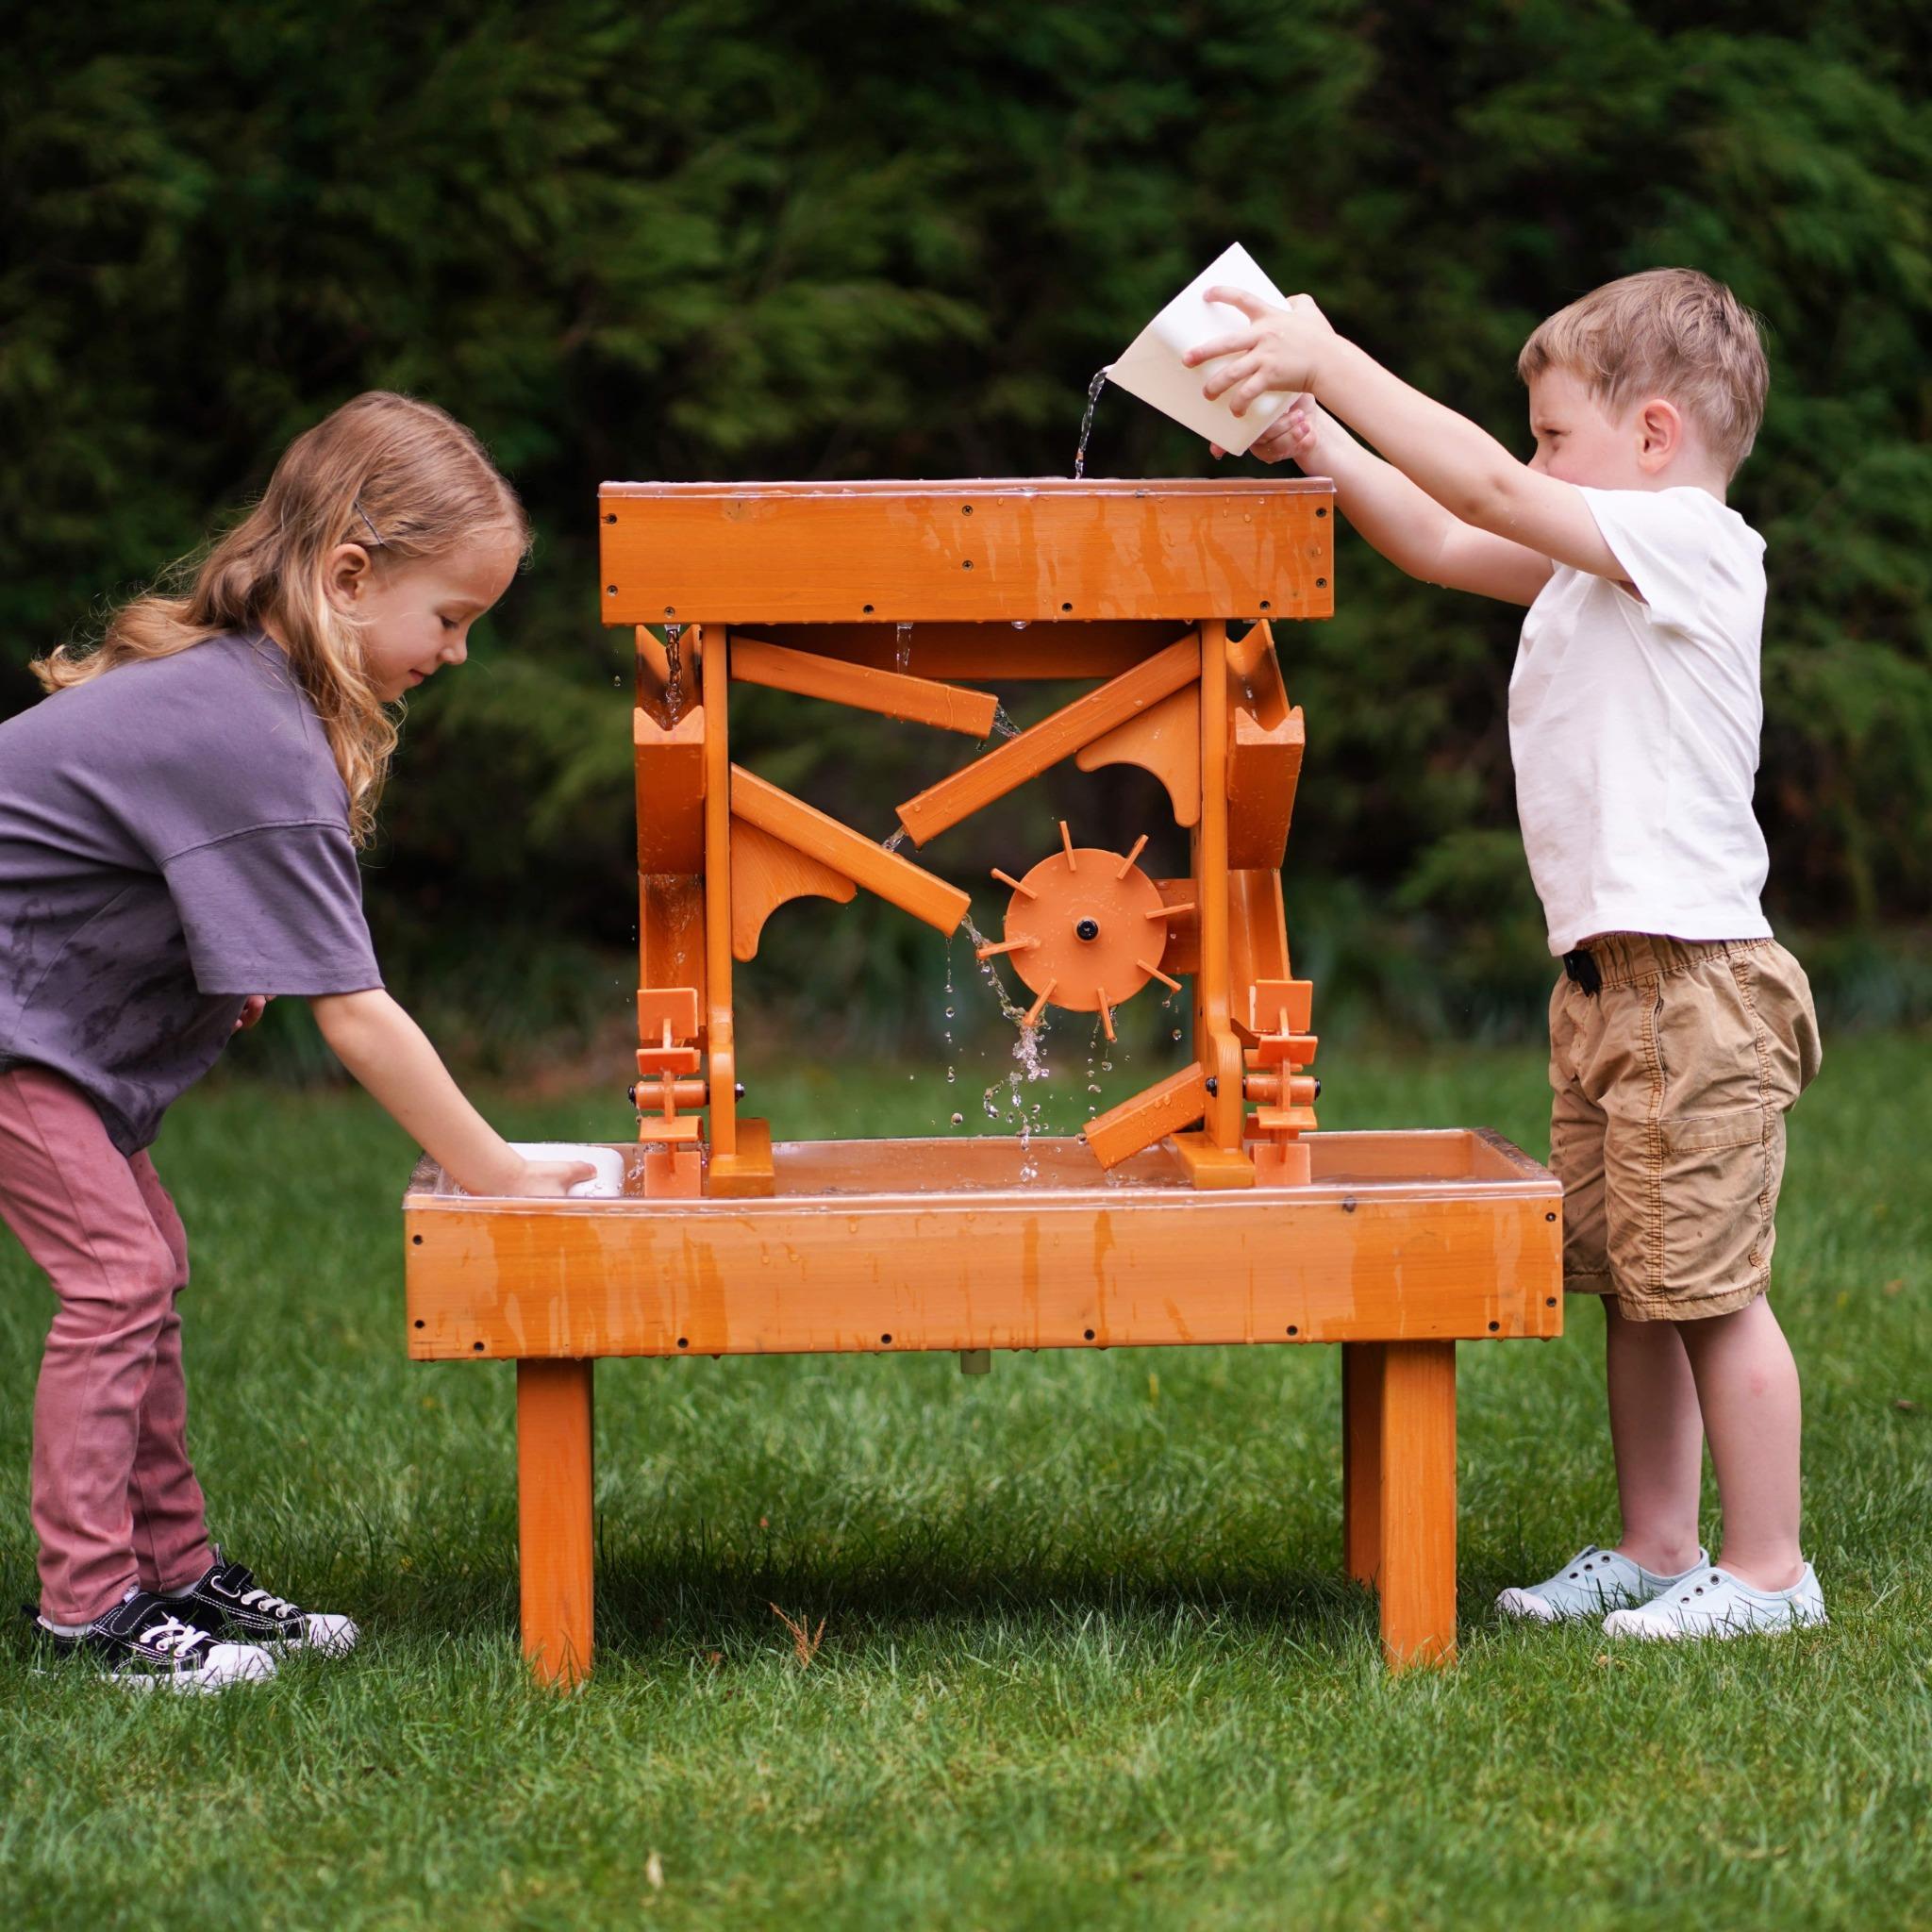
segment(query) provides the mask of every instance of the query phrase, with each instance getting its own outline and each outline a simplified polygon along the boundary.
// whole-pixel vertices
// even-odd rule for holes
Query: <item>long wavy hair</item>
[[[343,542],[363,545],[377,574],[446,554],[473,540],[508,537],[527,550],[530,531],[522,504],[474,435],[440,408],[397,393],[373,391],[355,398],[294,440],[280,458],[259,501],[228,531],[114,613],[98,641],[64,643],[30,666],[46,691],[77,684],[132,662],[167,657],[226,633],[263,629],[278,641],[320,719],[348,794],[350,830],[358,846],[367,844],[397,738],[401,706],[385,707],[371,680],[357,626],[332,607],[325,591],[328,558]]]

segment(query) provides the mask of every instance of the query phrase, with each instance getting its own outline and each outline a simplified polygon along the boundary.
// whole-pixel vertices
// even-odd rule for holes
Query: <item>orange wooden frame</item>
[[[424,1360],[517,1360],[524,1648],[541,1676],[574,1683],[592,1660],[591,1365],[601,1356],[956,1350],[974,1369],[995,1349],[1332,1341],[1343,1351],[1345,1567],[1380,1592],[1382,1646],[1392,1666],[1455,1656],[1455,1351],[1458,1341],[1549,1337],[1560,1332],[1560,1188],[1537,1163],[1486,1132],[1316,1134],[1311,987],[1292,977],[1279,874],[1306,738],[1277,656],[1278,622],[1332,611],[1332,488],[1321,479],[1139,483],[1024,480],[893,484],[607,485],[600,493],[602,616],[637,628],[636,799],[639,817],[639,1136],[615,1201],[470,1200],[425,1161],[405,1197],[410,1354]],[[1188,875],[1149,881],[1125,855],[1080,847],[1121,890],[1097,895],[1068,858],[1003,882],[1025,907],[996,951],[1041,947],[1029,971],[1043,1005],[1064,974],[1132,957],[1137,984],[1192,980],[1191,1062],[1064,1141],[1011,1140],[775,1143],[768,1121],[740,1116],[733,973],[756,958],[765,921],[795,896],[848,901],[861,888],[949,934],[971,906],[925,849],[983,806],[1067,760],[1085,772],[1130,761],[1158,777],[1191,842]],[[745,683],[984,740],[997,714],[991,683],[1080,678],[1091,688],[898,806],[917,863],[732,762],[730,690]]]

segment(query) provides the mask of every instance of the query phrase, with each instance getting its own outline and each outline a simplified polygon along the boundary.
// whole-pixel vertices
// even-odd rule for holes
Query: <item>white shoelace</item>
[[[208,1639],[208,1632],[169,1615],[158,1623],[142,1631],[137,1641],[165,1654],[185,1657]]]
[[[274,1617],[282,1618],[299,1614],[298,1607],[291,1602],[273,1595],[259,1587],[244,1591],[240,1600],[245,1607]]]

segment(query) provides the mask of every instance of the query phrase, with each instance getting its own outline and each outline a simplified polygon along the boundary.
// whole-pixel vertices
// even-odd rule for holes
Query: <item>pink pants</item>
[[[204,1500],[186,1451],[186,1399],[175,1298],[190,1277],[183,1224],[145,1152],[125,1158],[112,1145],[93,1107],[72,1083],[44,1068],[24,1067],[0,1074],[0,1215],[48,1276],[58,1300],[37,1386],[32,1451],[32,1521],[40,1543],[41,1614],[60,1624],[87,1623],[114,1606],[132,1585],[167,1591],[184,1588],[212,1561],[205,1525]]]

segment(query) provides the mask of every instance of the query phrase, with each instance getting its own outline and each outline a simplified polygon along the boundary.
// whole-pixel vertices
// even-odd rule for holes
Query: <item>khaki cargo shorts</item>
[[[1602,984],[1592,995],[1566,975],[1558,979],[1550,1004],[1553,1169],[1564,1185],[1564,1272],[1566,1291],[1613,1296],[1619,1313],[1634,1320],[1688,1320],[1725,1314],[1747,1306],[1769,1288],[1776,1205],[1785,1160],[1785,1114],[1818,1071],[1822,1051],[1808,982],[1795,958],[1774,941],[1689,942],[1647,935],[1611,934],[1589,943]]]

